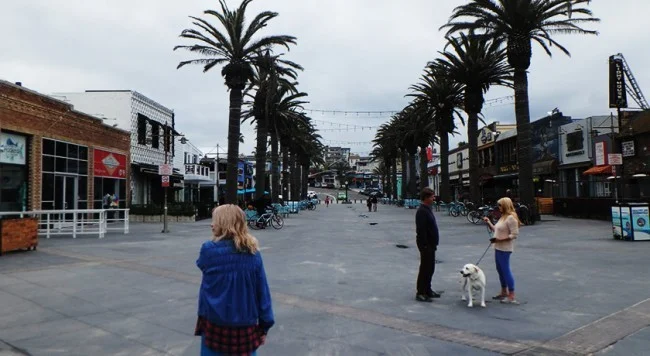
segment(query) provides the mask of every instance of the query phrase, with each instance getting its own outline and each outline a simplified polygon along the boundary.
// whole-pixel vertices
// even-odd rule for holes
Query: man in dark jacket
[[[433,276],[435,268],[435,254],[439,241],[439,233],[436,221],[431,206],[435,198],[433,190],[429,188],[424,188],[420,194],[421,204],[416,213],[416,240],[420,256],[420,262],[419,271],[417,279],[417,286],[416,301],[431,302],[433,298],[439,298],[441,295],[435,292],[431,289],[431,280]]]

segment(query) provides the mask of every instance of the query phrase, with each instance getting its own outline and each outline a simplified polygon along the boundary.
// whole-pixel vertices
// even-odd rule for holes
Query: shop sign
[[[126,179],[126,155],[119,154],[98,149],[94,149],[94,177],[100,177],[115,178]]]
[[[4,163],[22,165],[26,164],[26,137],[24,136],[6,133],[0,133],[0,163]]]
[[[608,155],[608,160],[609,164],[613,166],[616,165],[622,165],[623,163],[622,154],[611,153],[609,154]]]
[[[612,55],[609,59],[609,108],[627,108],[627,98],[624,70],[623,60]]]
[[[621,144],[621,148],[622,156],[625,157],[633,157],[635,154],[635,148],[634,141],[623,141]]]
[[[165,176],[161,176],[161,179],[162,187],[169,187],[170,185],[170,176],[164,175]]]
[[[607,164],[606,157],[606,143],[603,141],[595,143],[595,154],[596,166],[600,166],[605,165]]]
[[[502,173],[509,173],[518,172],[519,170],[519,168],[517,164],[514,164],[510,165],[504,165],[499,167],[499,172]]]

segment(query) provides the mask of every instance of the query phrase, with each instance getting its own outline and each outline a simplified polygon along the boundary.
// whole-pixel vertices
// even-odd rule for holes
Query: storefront
[[[29,137],[13,132],[4,131],[0,133],[0,211],[25,211],[27,207],[28,173],[28,161],[27,154],[29,151]]]
[[[128,201],[127,183],[130,133],[105,125],[100,119],[78,112],[69,104],[4,81],[0,81],[0,152],[0,174],[1,178],[0,199],[1,211],[57,210],[88,209],[101,205],[101,195],[110,193],[116,197],[120,208],[125,206],[120,200]]]

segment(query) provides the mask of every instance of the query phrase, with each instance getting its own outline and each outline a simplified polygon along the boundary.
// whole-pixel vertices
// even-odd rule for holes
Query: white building
[[[206,186],[211,186],[215,184],[214,180],[210,177],[211,164],[202,164],[201,162],[204,155],[200,149],[184,136],[177,136],[175,140],[174,151],[174,169],[182,173],[184,177],[182,184],[177,183],[182,190],[176,192],[176,201],[183,202],[198,202],[206,199],[211,202],[214,200],[212,196],[201,198],[200,188]]]
[[[174,128],[174,114],[172,110],[135,91],[127,90],[89,90],[84,92],[70,93],[56,93],[54,96],[61,100],[71,103],[75,109],[103,119],[107,125],[117,127],[131,132],[131,204],[163,203],[164,199],[161,177],[158,173],[158,165],[173,162],[175,140],[170,140],[167,148],[165,137],[171,137],[176,135]],[[170,178],[170,187],[181,182],[183,178],[182,171],[176,171]]]

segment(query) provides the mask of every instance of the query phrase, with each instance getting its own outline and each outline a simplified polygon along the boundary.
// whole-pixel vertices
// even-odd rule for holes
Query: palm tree
[[[527,71],[530,66],[532,54],[532,41],[538,43],[550,57],[551,55],[550,47],[554,46],[567,55],[570,55],[569,51],[550,36],[557,34],[597,34],[596,31],[583,29],[580,25],[584,23],[600,21],[592,16],[592,11],[581,5],[588,4],[590,0],[471,0],[469,3],[455,8],[447,24],[440,28],[448,28],[447,35],[460,31],[480,31],[495,39],[504,39],[506,43],[508,62],[514,69],[515,110],[517,125],[517,137],[519,168],[519,188],[521,201],[532,207],[534,199],[530,137],[530,120]]]
[[[283,199],[288,201],[288,176],[280,177],[280,144],[282,147],[282,170],[287,172],[289,167],[289,149],[292,137],[291,134],[295,127],[295,123],[304,119],[304,115],[300,112],[302,105],[308,102],[300,100],[308,95],[302,92],[296,93],[291,92],[288,87],[280,87],[276,94],[279,99],[270,117],[269,130],[271,145],[271,165],[272,169],[271,178],[271,183],[272,187],[271,191],[273,200],[277,201],[281,190],[283,193]],[[282,181],[282,188],[279,186]]]
[[[252,102],[246,102],[252,108],[246,113],[245,118],[251,118],[256,125],[257,137],[256,157],[255,198],[260,200],[264,195],[265,191],[267,151],[270,119],[275,113],[280,100],[283,99],[278,95],[288,92],[297,92],[294,81],[297,77],[296,70],[302,70],[301,66],[292,62],[280,59],[280,55],[273,55],[267,50],[265,54],[261,54],[253,59],[255,72],[248,90],[255,90],[253,97]]]
[[[463,85],[453,80],[447,75],[442,72],[446,69],[433,66],[427,68],[419,83],[410,87],[413,92],[410,96],[428,103],[428,109],[434,121],[440,145],[440,172],[441,176],[440,185],[440,194],[441,200],[447,202],[451,201],[450,195],[451,191],[449,181],[449,166],[448,162],[449,154],[449,134],[454,134],[456,127],[455,121],[457,117],[463,125],[465,123],[458,109],[462,106],[464,101],[463,90]]]
[[[177,69],[189,64],[202,65],[204,73],[219,65],[225,64],[221,73],[230,92],[226,193],[225,198],[226,203],[237,203],[237,166],[239,151],[239,144],[241,109],[244,89],[253,76],[252,60],[263,51],[277,45],[283,46],[289,50],[289,44],[296,44],[296,38],[291,36],[269,36],[254,40],[253,37],[272,19],[279,15],[275,12],[265,11],[258,14],[246,27],[245,20],[246,9],[252,0],[243,0],[239,8],[231,11],[223,0],[219,0],[221,11],[209,10],[204,11],[204,15],[215,17],[225,32],[220,31],[206,19],[190,16],[193,21],[194,28],[182,30],[180,37],[198,42],[196,44],[175,46],[173,50],[182,49],[201,55],[206,58],[194,59],[180,62]]]
[[[467,114],[467,132],[469,144],[469,168],[471,201],[478,203],[480,199],[478,167],[478,121],[484,102],[484,95],[492,85],[500,85],[512,87],[512,71],[506,60],[506,51],[502,48],[500,40],[491,40],[490,37],[471,34],[460,33],[458,38],[448,38],[448,46],[453,47],[453,52],[447,51],[439,53],[443,56],[434,62],[436,66],[444,68],[440,73],[462,84],[464,88],[464,110]]]

